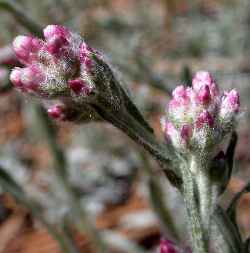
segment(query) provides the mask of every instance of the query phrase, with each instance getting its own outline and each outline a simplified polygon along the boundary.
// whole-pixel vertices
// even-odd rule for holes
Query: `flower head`
[[[228,133],[232,132],[236,124],[236,118],[240,108],[240,104],[239,93],[234,89],[229,92],[220,93],[217,85],[210,73],[203,71],[199,71],[195,75],[192,81],[192,87],[177,86],[172,94],[172,98],[169,103],[166,112],[166,116],[162,122],[163,128],[167,141],[173,145],[178,151],[183,152],[198,150],[211,149],[217,144],[221,142]]]
[[[18,60],[25,66],[22,68],[14,68],[11,73],[10,78],[15,87],[21,91],[40,98],[44,100],[54,100],[56,105],[47,111],[53,118],[64,119],[68,119],[68,117],[63,117],[59,116],[59,107],[57,107],[58,101],[63,105],[64,114],[68,114],[64,112],[70,108],[71,111],[77,112],[86,116],[86,120],[95,119],[97,115],[104,110],[109,113],[112,112],[118,112],[122,106],[128,106],[128,102],[122,101],[127,97],[126,93],[114,77],[114,73],[102,54],[88,45],[79,35],[72,32],[67,28],[59,25],[49,25],[43,30],[44,36],[44,40],[31,36],[18,36],[13,42],[13,48]],[[85,119],[85,117],[76,117]]]

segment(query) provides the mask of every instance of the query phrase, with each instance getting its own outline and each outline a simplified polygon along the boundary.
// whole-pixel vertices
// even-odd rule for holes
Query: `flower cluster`
[[[214,146],[222,141],[224,137],[234,129],[236,123],[236,119],[239,112],[240,106],[239,93],[234,89],[229,92],[221,93],[211,74],[205,71],[201,71],[196,73],[192,81],[192,87],[177,86],[172,94],[172,98],[169,103],[166,112],[166,116],[162,120],[162,126],[165,136],[167,142],[172,144],[180,153],[191,152],[197,150],[211,150]]]
[[[96,117],[95,113],[88,102],[98,93],[94,78],[96,78],[96,71],[98,71],[97,60],[101,61],[103,57],[100,53],[88,46],[82,38],[65,27],[57,25],[49,25],[43,31],[45,40],[40,39],[32,36],[17,36],[13,42],[13,49],[18,59],[24,66],[23,68],[17,67],[12,70],[10,78],[15,87],[25,93],[48,100],[48,99],[56,101],[48,111],[49,115],[57,119],[67,119],[73,115],[79,115],[78,110],[80,106],[84,107],[85,114],[84,119],[87,118],[91,119]]]

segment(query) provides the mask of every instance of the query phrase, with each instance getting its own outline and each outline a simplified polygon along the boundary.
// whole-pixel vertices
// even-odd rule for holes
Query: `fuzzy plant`
[[[93,121],[107,121],[122,131],[152,155],[162,168],[162,175],[166,176],[174,187],[178,188],[184,199],[187,211],[186,219],[189,226],[190,244],[192,249],[186,249],[178,244],[178,235],[173,236],[175,243],[163,238],[160,247],[161,253],[178,253],[182,252],[205,253],[212,252],[231,253],[248,252],[248,242],[244,243],[235,220],[235,203],[226,211],[219,206],[218,199],[223,193],[230,179],[233,166],[233,158],[237,137],[235,130],[240,112],[240,103],[239,94],[235,89],[225,92],[221,92],[211,74],[205,71],[198,71],[192,80],[192,87],[177,86],[172,93],[172,97],[166,109],[166,115],[162,118],[161,123],[165,138],[163,143],[157,140],[152,129],[134,104],[116,72],[106,57],[97,50],[92,48],[77,34],[62,26],[56,25],[49,25],[43,31],[44,39],[31,36],[18,36],[13,42],[13,47],[16,55],[23,67],[15,67],[10,74],[10,80],[17,89],[23,93],[40,99],[47,110],[49,116],[60,121],[72,121],[78,123],[83,123]],[[162,197],[159,192],[155,179],[157,175],[150,168],[147,172],[150,178],[155,208],[162,223],[172,228],[171,222],[166,221],[166,215],[162,215]]]

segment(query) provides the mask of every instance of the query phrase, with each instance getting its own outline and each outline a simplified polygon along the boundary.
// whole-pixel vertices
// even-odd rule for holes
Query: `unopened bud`
[[[64,115],[63,111],[63,107],[60,105],[55,105],[51,107],[47,110],[49,116],[54,119],[63,119]]]
[[[175,245],[172,241],[166,239],[162,239],[160,242],[160,253],[178,253],[177,249]]]
[[[37,55],[40,49],[42,48],[43,44],[41,40],[37,38],[35,38],[31,36],[17,36],[13,42],[13,48],[19,60],[24,64],[29,64],[36,60],[37,60]]]
[[[13,84],[15,87],[19,88],[19,89],[23,87],[23,85],[21,79],[22,73],[22,69],[17,67],[13,69],[10,75],[10,80]]]
[[[214,123],[214,119],[208,111],[203,111],[198,117],[196,123],[196,127],[199,129],[205,126],[207,126],[211,128],[212,126],[213,128]]]

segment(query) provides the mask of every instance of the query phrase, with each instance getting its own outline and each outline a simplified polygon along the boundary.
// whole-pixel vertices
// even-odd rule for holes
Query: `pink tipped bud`
[[[64,115],[63,111],[63,107],[60,105],[55,105],[53,106],[47,110],[49,116],[54,119],[63,119]]]
[[[182,105],[187,105],[189,102],[189,97],[187,92],[184,86],[180,85],[182,86],[177,86],[174,90],[172,94],[174,99],[180,103]]]
[[[229,92],[225,92],[222,98],[221,106],[219,114],[221,119],[223,119],[223,121],[225,124],[230,123],[230,121],[234,122],[234,116],[239,112],[240,106],[240,100],[239,93],[235,90],[234,89]]]
[[[205,71],[200,71],[198,72],[197,72],[192,81],[192,85],[194,90],[198,92],[202,89],[201,88],[207,85],[209,87],[211,95],[213,96],[217,96],[219,92],[218,88],[210,73]]]
[[[168,105],[168,110],[172,111],[173,110],[178,109],[176,108],[180,107],[180,104],[177,100],[173,99],[171,100],[170,101]]]
[[[202,104],[204,105],[209,103],[211,99],[209,86],[207,85],[206,85],[202,87],[201,88],[198,92],[197,98],[197,102]]]
[[[43,43],[40,39],[32,37],[33,36],[17,36],[13,42],[13,48],[16,54],[16,55],[21,62],[25,64],[29,64],[33,61],[37,59],[37,54],[38,52],[41,48],[43,44]]]
[[[44,76],[42,72],[39,67],[35,65],[32,65],[28,67],[23,69],[22,72],[21,80],[23,84],[25,87],[26,88],[30,90],[36,91],[41,82],[44,80]]]
[[[84,42],[83,42],[80,47],[80,62],[85,66],[83,67],[87,70],[91,70],[91,69],[93,65],[93,63],[90,57],[90,54],[95,52],[94,51],[91,47],[90,47]]]
[[[83,42],[80,47],[80,53],[81,57],[85,57],[86,56],[90,53],[92,53],[96,51],[87,44],[88,43]]]
[[[181,129],[180,134],[181,138],[186,142],[188,142],[192,134],[192,129],[190,125],[183,125]]]
[[[192,83],[193,87],[195,90],[199,90],[204,84],[209,86],[214,82],[212,77],[210,73],[206,71],[198,71],[193,78]]]
[[[238,112],[240,107],[240,100],[239,93],[234,89],[232,90],[228,93],[227,93],[225,101],[223,102],[223,106],[228,106],[228,110],[230,110],[234,112]]]
[[[170,122],[165,122],[165,133],[167,138],[171,138],[172,137],[176,134],[176,130],[174,125]]]
[[[176,100],[180,98],[180,97],[184,97],[186,94],[185,87],[182,85],[178,86],[177,86],[172,93],[173,96]]]
[[[69,80],[68,82],[69,86],[76,94],[80,94],[80,93],[85,95],[89,95],[89,94],[91,90],[89,86],[88,86],[84,80],[78,79],[74,79],[76,80]]]
[[[174,243],[169,240],[165,239],[162,239],[160,243],[160,253],[178,253],[178,252],[174,244]]]
[[[88,57],[87,57],[83,60],[82,64],[83,62],[85,69],[86,67],[86,70],[90,71],[93,66],[93,64],[92,60]]]
[[[196,120],[196,125],[198,129],[202,128],[205,125],[209,126],[210,128],[213,127],[214,123],[214,119],[208,111],[203,111],[198,117],[197,122]]]
[[[69,37],[70,33],[70,32],[66,27],[58,25],[49,25],[43,30],[44,36],[47,40],[48,39],[54,36],[54,35],[59,36],[66,38]]]
[[[13,84],[14,86],[18,88],[22,88],[23,86],[21,79],[22,73],[22,69],[20,68],[14,68],[11,72],[10,76],[10,80]]]
[[[60,56],[60,53],[63,53],[64,50],[67,45],[69,44],[66,38],[60,35],[55,35],[51,37],[50,37],[47,42],[46,45],[46,50],[52,55],[56,56],[56,57]]]

